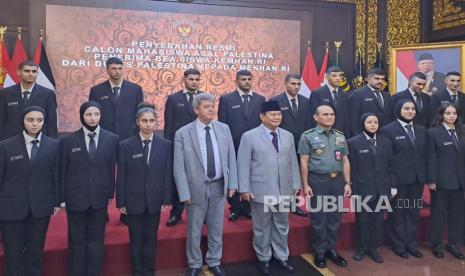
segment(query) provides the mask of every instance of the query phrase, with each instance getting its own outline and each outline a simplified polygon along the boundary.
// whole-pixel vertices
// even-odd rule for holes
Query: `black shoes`
[[[177,216],[170,216],[170,217],[166,223],[166,226],[171,227],[181,222],[181,218]]]
[[[371,248],[366,251],[367,256],[369,256],[374,262],[379,263],[383,263],[383,259],[379,254],[376,249],[372,248]]]
[[[342,267],[346,267],[348,264],[346,260],[338,254],[337,253],[334,249],[330,249],[326,251],[325,256],[335,264]]]
[[[408,253],[405,251],[401,251],[393,250],[394,253],[398,256],[405,259],[408,258]]]
[[[355,261],[360,261],[364,258],[365,252],[365,250],[360,248],[358,248],[355,253],[352,257]]]
[[[267,275],[271,273],[271,266],[269,261],[259,261],[258,266],[259,270],[263,273],[261,274]]]
[[[302,208],[297,207],[295,211],[291,213],[297,216],[303,217],[307,217],[310,215],[301,209]]]
[[[237,221],[238,217],[239,217],[238,213],[234,212],[231,212],[228,216],[228,220],[232,222]]]
[[[407,252],[411,255],[416,258],[422,258],[423,256],[422,252],[416,249],[411,249],[407,248]]]
[[[244,214],[245,217],[249,219],[252,219],[252,215],[249,211],[249,213]]]
[[[199,268],[189,268],[187,272],[186,271],[186,276],[199,276],[201,272],[201,269]]]
[[[225,276],[226,274],[223,269],[222,269],[220,265],[212,267],[209,267],[209,271],[213,273],[216,276]]]
[[[291,266],[287,260],[278,260],[277,263],[278,261],[279,266],[288,272],[295,272],[295,267]]]
[[[448,244],[446,248],[446,250],[456,258],[461,260],[465,259],[465,256],[461,253],[459,248],[456,245],[452,244]]]
[[[443,247],[440,245],[434,245],[432,248],[432,254],[437,258],[438,258],[442,259],[444,256],[443,251]]]
[[[320,268],[325,268],[326,266],[326,258],[324,254],[315,254],[314,258],[314,262],[317,267]]]

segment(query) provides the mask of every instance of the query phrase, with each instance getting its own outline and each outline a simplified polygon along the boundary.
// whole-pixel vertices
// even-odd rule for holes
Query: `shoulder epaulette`
[[[336,133],[344,135],[345,134],[341,131],[337,129],[333,129]]]
[[[309,133],[317,129],[315,128],[310,129],[303,132],[305,133]]]

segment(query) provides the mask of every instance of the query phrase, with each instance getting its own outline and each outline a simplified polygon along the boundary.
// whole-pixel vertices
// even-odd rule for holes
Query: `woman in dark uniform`
[[[42,133],[42,129],[45,123],[45,110],[35,105],[24,109],[21,120],[23,124],[23,132],[17,135],[0,142],[0,222],[2,226],[2,232],[5,256],[4,261],[4,275],[33,276],[38,276],[42,275],[43,250],[47,231],[51,215],[58,214],[60,202],[58,171],[59,145],[58,140],[49,137]]]
[[[372,211],[362,209],[361,211],[356,213],[357,235],[357,250],[353,257],[354,260],[361,261],[366,253],[374,262],[383,263],[383,258],[378,254],[377,247],[381,245],[383,237],[384,210],[375,210],[380,200],[384,199],[384,205],[386,205],[391,194],[391,188],[395,187],[395,177],[392,166],[392,144],[388,138],[377,135],[379,127],[379,119],[374,113],[366,113],[361,116],[360,122],[363,132],[355,136],[348,140],[349,156],[351,168],[351,177],[353,194],[357,195],[361,201],[370,196],[367,204]]]
[[[157,234],[161,210],[171,203],[171,195],[173,186],[172,169],[172,162],[173,149],[172,142],[154,135],[156,124],[156,114],[154,106],[142,103],[139,108],[136,115],[136,121],[140,130],[138,134],[120,142],[118,151],[116,196],[117,206],[122,214],[127,214],[131,252],[132,276],[153,276],[155,271],[154,262],[156,255]]]
[[[435,257],[443,259],[442,235],[444,224],[447,223],[448,235],[448,243],[445,249],[458,259],[465,259],[464,255],[459,251],[458,244],[462,242],[463,235],[465,175],[465,142],[464,131],[462,127],[460,111],[456,106],[449,103],[440,107],[433,123],[432,128],[428,130],[428,163],[427,180],[431,195],[430,241],[432,245],[432,252]]]
[[[101,275],[103,269],[104,253],[104,242],[107,208],[114,196],[116,154],[118,138],[115,134],[100,128],[101,108],[97,102],[89,101],[82,104],[80,108],[80,119],[83,127],[62,139],[61,146],[61,182],[68,221],[68,276],[80,276]]]

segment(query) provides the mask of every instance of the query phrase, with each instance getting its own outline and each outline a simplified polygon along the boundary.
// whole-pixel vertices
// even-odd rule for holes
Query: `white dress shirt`
[[[298,95],[297,95],[294,97],[293,97],[289,94],[286,92],[285,93],[287,98],[292,109],[292,99],[295,99],[295,102],[298,108]]]
[[[148,148],[147,160],[145,160],[146,164],[148,164],[150,159],[151,150],[151,146],[153,141],[153,132],[151,135],[148,139],[143,137],[142,133],[139,132],[139,135],[142,142],[140,143],[142,143],[142,147],[144,147],[144,145],[145,145],[143,141],[146,140],[150,140],[150,143],[148,144],[149,150]]]
[[[38,147],[40,147],[41,135],[43,134],[40,132],[36,139],[33,137],[28,135],[25,130],[24,132],[23,130],[23,134],[25,141],[26,147],[29,159],[31,158],[32,144],[33,146],[32,141],[36,140],[40,141],[37,144]]]
[[[34,90],[35,82],[29,89],[25,89],[21,83],[20,87],[21,85],[21,99],[22,99],[24,94],[22,94],[26,91],[28,91],[31,93],[28,96],[28,100],[32,94],[33,88]]]
[[[272,141],[273,135],[271,134],[272,130],[267,127],[263,124],[261,124],[261,125],[263,129],[267,135],[267,136],[271,143]],[[282,148],[281,147],[281,145],[280,132],[278,127],[275,132],[277,133],[278,143],[278,149]]]
[[[411,129],[414,136],[415,138],[415,134],[413,126],[413,121],[412,121],[409,123],[407,123],[399,119],[397,119],[398,121],[402,126],[406,132],[407,133],[408,133],[408,129],[406,127],[407,125],[411,125],[412,126]]]
[[[211,179],[207,176],[207,156],[206,135],[206,131],[205,127],[207,126],[198,119],[197,118],[196,123],[197,132],[199,141],[202,160],[205,170],[205,175],[208,180],[215,180],[219,179],[223,177],[223,173],[221,164],[221,160],[219,152],[218,142],[213,128],[213,123],[211,122],[207,125],[211,128],[209,131],[212,143],[215,163],[215,178]]]
[[[253,97],[253,91],[251,90],[250,89],[249,93],[244,93],[246,92],[242,91],[238,86],[236,90],[238,91],[238,92],[241,98],[242,102],[244,102],[244,100],[243,96],[245,95],[249,95],[249,103],[251,100],[252,95]]]
[[[87,150],[89,153],[89,150],[90,138],[88,134],[92,132],[89,130],[85,127],[83,127],[84,136]],[[100,126],[96,126],[98,127],[93,131],[93,133],[97,134],[94,136],[94,140],[96,148],[97,150],[98,144],[98,139],[100,130]]]

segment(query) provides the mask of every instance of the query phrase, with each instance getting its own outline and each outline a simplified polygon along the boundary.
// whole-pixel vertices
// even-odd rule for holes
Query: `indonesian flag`
[[[409,85],[408,79],[411,75],[417,71],[416,65],[416,61],[414,53],[411,49],[406,51],[398,51],[396,57],[396,84],[395,91],[401,91],[406,89]]]
[[[34,63],[38,65],[39,69],[38,76],[36,82],[38,84],[52,90],[55,90],[55,83],[52,72],[51,67],[43,44],[43,40],[44,39],[40,38],[34,57]]]
[[[17,72],[19,64],[27,60],[27,56],[25,51],[20,37],[18,37],[16,41],[13,56],[10,62],[7,70],[7,74],[4,83],[4,87],[7,87],[12,86],[20,82],[20,78],[17,74]]]
[[[323,86],[326,82],[325,78],[326,74],[327,67],[328,63],[329,55],[329,51],[326,47],[325,54],[320,70],[319,74],[319,78],[320,86]]]
[[[0,89],[3,88],[4,81],[7,74],[8,67],[10,62],[9,57],[6,46],[4,42],[3,37],[0,37]]]
[[[301,78],[302,82],[301,88],[299,92],[302,95],[308,98],[309,97],[312,90],[316,90],[320,87],[320,83],[319,78],[315,64],[311,49],[312,48],[308,47],[306,59],[304,67]]]

